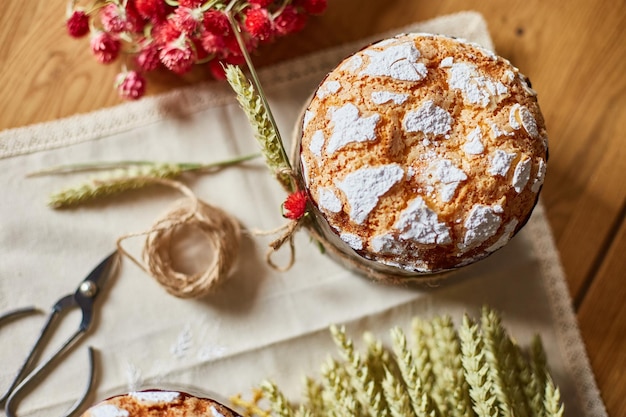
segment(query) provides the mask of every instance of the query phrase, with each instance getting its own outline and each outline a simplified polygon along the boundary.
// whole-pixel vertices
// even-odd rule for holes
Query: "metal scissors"
[[[88,331],[93,321],[94,303],[112,272],[112,267],[117,257],[117,252],[113,252],[103,260],[89,274],[80,284],[75,292],[59,299],[53,306],[37,339],[7,390],[0,398],[0,407],[4,402],[6,417],[15,417],[14,410],[18,397],[27,386],[34,384],[41,379],[41,375],[55,363],[81,339]],[[77,330],[65,340],[61,346],[46,360],[35,367],[37,361],[50,336],[58,323],[63,314],[75,307],[82,311],[82,320]],[[89,379],[87,387],[83,394],[64,416],[71,416],[80,408],[90,392],[94,377],[94,368],[93,349],[89,346]],[[0,323],[15,319],[24,315],[40,311],[32,307],[28,307],[8,312],[0,316]]]

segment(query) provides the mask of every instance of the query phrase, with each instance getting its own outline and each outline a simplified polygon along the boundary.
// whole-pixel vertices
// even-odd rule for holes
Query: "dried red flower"
[[[225,49],[226,43],[224,37],[209,31],[204,31],[201,35],[201,43],[203,48],[207,53],[212,54],[218,55]]]
[[[146,82],[143,76],[136,71],[129,71],[118,74],[116,80],[116,84],[120,97],[131,100],[135,100],[140,98],[145,94]]]
[[[165,19],[171,8],[162,0],[134,0],[134,5],[137,11],[142,18],[152,21],[153,23],[157,23],[161,22]]]
[[[66,22],[67,30],[70,36],[77,38],[85,36],[89,31],[89,17],[84,11],[80,10],[75,10]]]
[[[179,75],[184,74],[190,70],[193,64],[195,59],[192,48],[187,41],[186,37],[182,36],[178,39],[168,43],[160,50],[159,57],[164,66]]]
[[[230,24],[228,18],[224,12],[218,10],[210,9],[204,13],[203,20],[204,28],[208,31],[217,35],[226,36],[231,35],[231,29]]]
[[[135,61],[138,67],[143,71],[147,72],[155,70],[159,66],[160,62],[159,55],[159,49],[155,43],[149,43],[145,44],[137,55]]]
[[[179,2],[179,6],[190,8],[197,8],[203,5],[203,4],[205,0],[180,0]]]
[[[126,8],[117,4],[109,3],[100,10],[100,17],[102,24],[104,30],[111,33],[130,32],[136,32],[141,30],[143,26],[143,23],[138,13],[131,5],[129,2]]]
[[[252,5],[265,8],[271,4],[275,0],[249,0],[249,3]]]
[[[174,41],[179,38],[180,38],[183,33],[180,29],[172,19],[167,19],[158,24],[154,26],[152,34],[157,44],[164,45]]]
[[[112,62],[118,57],[121,46],[119,39],[106,32],[97,32],[92,38],[90,44],[92,52],[98,61],[104,64],[107,64]]]
[[[283,204],[283,216],[289,219],[294,220],[298,220],[303,217],[306,212],[308,197],[307,192],[303,190],[298,190],[288,196]]]
[[[84,36],[91,31],[90,49],[99,62],[107,64],[117,59],[122,51],[130,58],[124,62],[132,64],[136,72],[126,71],[118,79],[117,86],[122,96],[132,99],[142,96],[145,86],[144,74],[163,66],[177,74],[185,74],[195,65],[209,61],[209,71],[217,78],[224,78],[223,63],[238,65],[246,63],[228,16],[223,10],[224,2],[201,0],[175,0],[171,2],[163,0],[94,0],[89,12],[81,7],[73,11],[66,21],[67,31],[72,38]],[[310,13],[320,13],[327,7],[327,0],[242,0],[232,11],[237,24],[241,29],[242,40],[248,52],[252,52],[261,44],[302,29]],[[73,6],[77,3],[73,1],[69,4]]]
[[[302,30],[307,22],[307,15],[302,13],[298,13],[297,8],[292,5],[286,5],[281,14],[277,16],[274,20],[275,29],[276,33],[282,36]]]
[[[200,28],[203,17],[203,12],[199,9],[193,9],[181,6],[177,8],[172,17],[173,22],[179,30],[188,34],[193,34]]]
[[[273,22],[267,10],[262,8],[248,8],[244,15],[244,26],[246,31],[254,38],[262,42],[268,41],[271,39],[273,32]]]

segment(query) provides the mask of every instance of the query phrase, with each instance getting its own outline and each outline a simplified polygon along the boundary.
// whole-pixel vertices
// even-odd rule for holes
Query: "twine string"
[[[232,267],[237,261],[241,237],[241,229],[239,223],[234,217],[217,207],[209,205],[201,200],[187,187],[179,181],[151,177],[146,180],[173,188],[182,193],[185,197],[176,202],[172,208],[160,218],[146,231],[123,235],[117,241],[117,246],[120,252],[153,278],[171,294],[181,298],[199,298],[211,293],[219,283],[227,277]],[[214,253],[210,265],[204,270],[189,275],[174,269],[172,254],[178,233],[184,227],[189,227],[199,231],[206,237]],[[146,235],[141,261],[123,247],[122,243],[128,239]]]

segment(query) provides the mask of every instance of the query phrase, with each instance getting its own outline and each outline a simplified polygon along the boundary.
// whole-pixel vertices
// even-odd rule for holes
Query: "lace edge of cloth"
[[[53,121],[0,131],[0,159],[68,146],[112,135],[150,124],[166,118],[175,118],[195,113],[209,108],[235,103],[235,98],[228,86],[224,83],[208,81],[204,83],[145,98],[136,102],[128,102],[115,106],[87,113],[72,116]],[[274,86],[326,73],[336,65],[340,59],[369,43],[398,33],[416,31],[445,33],[449,35],[469,38],[489,49],[494,49],[485,22],[479,12],[467,11],[439,17],[426,21],[413,24],[357,41],[348,43],[264,68],[259,71],[263,83],[269,91]]]
[[[563,356],[565,366],[569,370],[575,386],[580,405],[587,416],[602,417],[609,417],[598,388],[578,325],[568,287],[567,287],[563,268],[555,244],[551,229],[548,224],[543,204],[539,202],[533,214],[541,221],[528,222],[527,226],[530,230],[533,240],[544,275],[542,282],[551,301],[550,306],[554,322],[558,333],[557,342]]]

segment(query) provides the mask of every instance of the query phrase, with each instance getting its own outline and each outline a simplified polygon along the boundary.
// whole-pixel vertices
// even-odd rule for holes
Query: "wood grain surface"
[[[570,0],[566,2],[539,0],[450,0],[430,1],[408,0],[367,1],[359,0],[329,0],[329,9],[323,16],[312,19],[304,31],[264,48],[255,59],[259,65],[265,65],[440,15],[466,10],[476,10],[485,16],[498,53],[507,58],[531,79],[545,117],[550,137],[550,158],[547,178],[542,194],[575,305],[583,336],[604,401],[611,416],[626,416],[626,286],[623,282],[626,260],[626,0]],[[64,0],[2,0],[3,11],[0,15],[0,130],[55,119],[121,103],[111,85],[120,66],[99,64],[91,57],[87,39],[75,40],[66,35],[64,25],[66,4]],[[199,68],[183,78],[163,73],[150,75],[148,93],[153,94],[208,79],[207,72]]]

